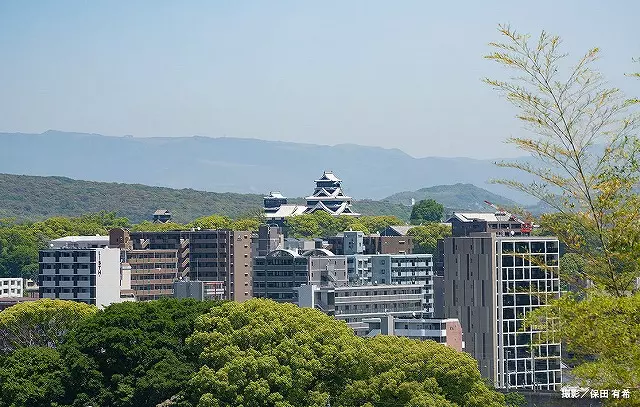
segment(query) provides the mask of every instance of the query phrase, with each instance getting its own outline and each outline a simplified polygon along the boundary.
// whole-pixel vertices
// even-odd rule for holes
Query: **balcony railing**
[[[412,301],[419,302],[423,300],[424,298],[422,293],[418,293],[416,294],[376,295],[374,296],[359,296],[339,297],[335,297],[335,301],[336,305],[341,304],[371,302],[391,302]]]

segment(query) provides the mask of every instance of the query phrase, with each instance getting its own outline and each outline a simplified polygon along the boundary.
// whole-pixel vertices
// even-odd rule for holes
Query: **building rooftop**
[[[288,205],[281,205],[276,212],[266,212],[265,215],[266,218],[282,218],[292,216],[300,215],[304,213],[308,208],[304,205],[286,204]]]
[[[316,182],[329,181],[337,182],[341,182],[341,180],[335,176],[333,172],[331,171],[324,171],[323,175],[317,180],[314,181]]]
[[[411,225],[405,226],[407,225],[395,225],[393,226],[389,226],[389,229],[395,231],[398,235],[405,236],[409,231],[410,230],[416,226]]]
[[[269,253],[268,253],[266,257],[303,257],[295,251],[294,250],[286,249],[276,249]]]
[[[154,213],[153,215],[156,216],[167,215],[171,215],[171,212],[169,210],[163,209],[157,209]]]
[[[484,221],[489,222],[518,222],[522,223],[524,222],[513,219],[508,215],[502,215],[499,213],[453,213],[452,217],[446,223],[450,223],[451,220],[455,218],[462,222]]]
[[[334,253],[326,249],[322,248],[317,248],[310,250],[303,253],[302,255],[306,257],[313,256],[335,256]]]
[[[108,244],[109,242],[109,236],[94,235],[96,236],[69,236],[51,240],[50,243],[81,243],[85,242],[89,243],[98,242]]]
[[[280,193],[282,192],[276,191],[271,191],[267,197],[263,197],[266,199],[272,198],[287,199]]]

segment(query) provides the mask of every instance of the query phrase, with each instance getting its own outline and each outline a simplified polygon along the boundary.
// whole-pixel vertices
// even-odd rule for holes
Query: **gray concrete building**
[[[316,284],[322,286],[341,286],[347,284],[346,258],[342,256],[337,256],[325,249],[313,249],[301,254],[293,250],[277,249],[265,256],[258,257],[253,260],[253,293],[256,298],[269,298],[279,302],[297,302],[297,293],[296,288],[306,284]]]
[[[480,370],[497,388],[510,389],[516,388],[550,390],[559,390],[562,380],[560,363],[561,347],[559,342],[532,345],[536,332],[530,329],[522,331],[524,315],[545,304],[543,298],[558,298],[560,294],[558,271],[559,243],[555,237],[499,236],[494,233],[473,233],[469,236],[447,238],[444,242],[444,316],[458,319],[461,323],[465,340],[465,350],[478,360]]]
[[[331,251],[338,255],[375,254],[413,254],[413,240],[412,236],[386,236],[378,234],[372,234],[366,235],[362,232],[356,231],[347,231],[326,238]]]
[[[264,256],[278,248],[284,248],[284,237],[282,228],[274,225],[265,225],[260,226],[258,231],[253,238],[252,243],[253,246],[252,251],[252,258]]]

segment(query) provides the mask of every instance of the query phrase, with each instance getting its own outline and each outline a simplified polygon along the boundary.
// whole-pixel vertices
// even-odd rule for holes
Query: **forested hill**
[[[198,191],[191,189],[175,189],[134,184],[96,182],[75,180],[63,177],[49,177],[0,174],[0,218],[7,217],[23,220],[39,220],[54,216],[75,216],[102,211],[115,212],[135,223],[150,219],[156,208],[168,209],[172,212],[174,221],[186,223],[200,217],[215,214],[236,218],[254,213],[262,208],[262,195],[254,194],[222,193]],[[354,203],[355,210],[366,215],[390,215],[405,219],[409,218],[411,208],[397,203],[367,200]],[[291,202],[303,202],[295,199]]]

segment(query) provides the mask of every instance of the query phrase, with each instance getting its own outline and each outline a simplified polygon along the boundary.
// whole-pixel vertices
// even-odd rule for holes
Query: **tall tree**
[[[56,348],[62,343],[67,333],[83,320],[97,312],[97,308],[91,305],[70,301],[46,299],[42,299],[37,301],[20,303],[0,312],[0,353],[13,351],[17,349],[34,346]]]
[[[163,299],[149,302],[128,302],[111,305],[78,325],[68,336],[67,340],[60,350],[70,367],[69,386],[74,393],[74,400],[93,400],[99,405],[154,407],[180,391],[196,371],[197,355],[190,352],[185,345],[185,339],[192,333],[196,318],[217,306],[218,302],[189,300]]]
[[[560,215],[543,218],[544,227],[553,233],[585,262],[578,267],[564,266],[565,278],[588,280],[592,283],[582,287],[586,292],[586,301],[570,294],[529,315],[528,323],[540,328],[543,339],[560,334],[570,352],[577,356],[575,373],[579,384],[597,388],[640,388],[640,352],[640,337],[637,304],[640,297],[634,283],[640,275],[640,230],[638,223],[640,212],[640,198],[636,188],[640,179],[638,156],[640,143],[634,133],[637,126],[636,116],[629,110],[630,104],[618,89],[607,87],[601,75],[593,66],[599,55],[598,47],[589,50],[567,70],[567,55],[560,50],[561,39],[543,31],[536,41],[506,26],[499,26],[504,42],[490,44],[494,51],[485,57],[515,71],[517,76],[509,81],[484,79],[518,109],[517,116],[534,135],[513,137],[508,141],[532,155],[533,160],[522,162],[500,162],[501,166],[520,170],[533,176],[535,181],[529,184],[506,180],[500,182],[534,196],[556,209]],[[634,399],[628,403],[638,403],[639,394],[632,392]],[[576,272],[579,276],[567,276],[565,272]]]
[[[34,346],[19,349],[4,357],[0,356],[0,403],[0,407],[42,407],[53,406],[55,402],[63,399],[65,392],[65,383],[68,373],[58,352],[53,349]]]
[[[411,214],[410,220],[412,224],[420,224],[426,222],[441,222],[444,212],[444,206],[432,199],[426,199],[420,201],[413,206]]]
[[[427,223],[423,225],[412,227],[407,234],[413,237],[414,253],[418,253],[435,254],[437,249],[437,242],[439,239],[443,239],[452,235],[452,229],[450,225],[446,225],[439,223]]]

